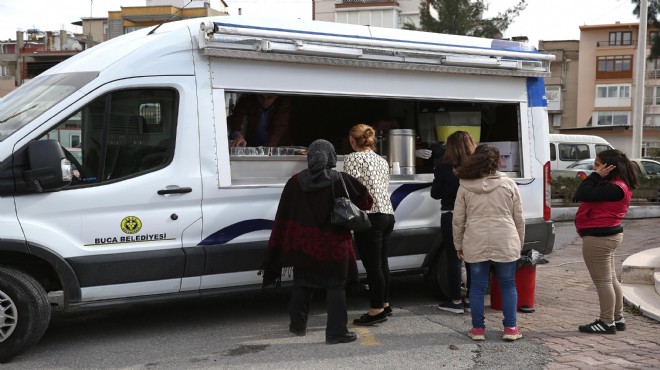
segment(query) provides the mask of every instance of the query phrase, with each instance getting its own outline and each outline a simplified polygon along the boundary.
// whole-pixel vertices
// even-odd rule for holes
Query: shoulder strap
[[[343,177],[342,172],[338,172],[340,181],[341,181],[342,185],[346,195],[346,197],[350,199],[350,196],[344,181]]]

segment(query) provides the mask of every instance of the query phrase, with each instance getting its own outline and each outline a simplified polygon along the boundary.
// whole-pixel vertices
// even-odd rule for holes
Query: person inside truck
[[[291,114],[291,101],[288,97],[269,94],[245,94],[240,97],[231,115],[227,117],[228,124],[230,131],[231,146],[249,146],[254,147],[263,146],[272,147],[292,145],[292,140],[289,127],[289,122]]]

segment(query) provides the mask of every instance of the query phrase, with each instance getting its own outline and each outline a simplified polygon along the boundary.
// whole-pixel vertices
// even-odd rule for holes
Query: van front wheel
[[[46,292],[40,284],[32,277],[16,269],[0,266],[0,363],[7,362],[36,343],[41,338],[48,326],[51,311]]]

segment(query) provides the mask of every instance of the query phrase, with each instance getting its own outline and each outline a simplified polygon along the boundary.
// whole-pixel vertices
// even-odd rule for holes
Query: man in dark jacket
[[[274,147],[288,145],[292,145],[289,127],[289,121],[291,114],[291,100],[287,97],[274,95],[256,94],[248,94],[240,97],[232,114],[227,118],[229,127],[231,131],[230,138],[233,146],[244,146],[248,145],[252,147],[263,146]]]

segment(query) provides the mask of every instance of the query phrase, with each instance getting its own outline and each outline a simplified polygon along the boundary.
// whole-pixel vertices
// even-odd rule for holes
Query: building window
[[[561,126],[561,115],[559,114],[556,114],[552,115],[552,126],[556,128],[562,127]]]
[[[632,45],[632,32],[628,31],[624,32],[618,31],[620,32],[610,32],[609,35],[609,46],[613,46]]]
[[[145,28],[150,27],[152,26],[133,26],[131,27],[124,27],[124,34],[126,34]]]
[[[610,72],[631,71],[632,61],[632,56],[627,56],[604,56],[598,57],[598,72]]]
[[[548,101],[551,101],[556,102],[560,100],[560,87],[558,86],[546,86],[546,97]]]
[[[643,157],[647,157],[660,158],[660,142],[643,142],[642,145],[642,155]]]
[[[631,84],[626,84],[624,85],[597,85],[597,98],[630,98],[630,94]]]
[[[619,126],[624,125],[629,125],[629,121],[630,111],[597,111],[597,125],[602,126],[608,126],[615,125]]]
[[[660,59],[658,58],[648,58],[646,64],[646,72],[647,76],[646,77],[650,79],[659,79],[660,77]]]
[[[546,97],[548,105],[548,111],[557,111],[562,109],[561,98],[561,86],[557,85],[552,86],[546,86]]]
[[[632,55],[618,55],[616,56],[601,56],[597,57],[597,68],[596,79],[609,79],[632,78]]]

